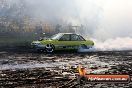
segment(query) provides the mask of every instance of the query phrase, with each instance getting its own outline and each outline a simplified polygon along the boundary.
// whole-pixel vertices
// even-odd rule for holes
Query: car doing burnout
[[[47,39],[42,39],[37,41],[33,41],[31,44],[32,47],[38,51],[43,51],[43,50],[47,52],[53,52],[55,50],[77,50],[81,47],[87,49],[92,48],[92,47],[94,44],[94,42],[90,40],[85,40],[81,35],[73,33],[60,33],[53,35],[51,38]]]

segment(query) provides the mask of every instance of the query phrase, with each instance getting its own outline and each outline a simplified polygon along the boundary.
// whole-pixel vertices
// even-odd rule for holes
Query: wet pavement
[[[115,83],[87,83],[83,85],[77,85],[77,81],[78,73],[77,69],[78,65],[81,65],[85,67],[87,75],[88,74],[129,74],[131,77],[132,71],[132,51],[101,51],[95,52],[81,53],[62,51],[56,52],[52,54],[41,53],[22,51],[18,52],[5,51],[1,51],[0,54],[0,84],[1,88],[13,88],[11,87],[20,88],[70,88],[80,88],[78,87],[85,88],[93,87],[96,88],[110,88],[108,87],[115,88],[127,88],[132,87],[132,83],[131,82],[122,84],[118,83],[114,84]]]

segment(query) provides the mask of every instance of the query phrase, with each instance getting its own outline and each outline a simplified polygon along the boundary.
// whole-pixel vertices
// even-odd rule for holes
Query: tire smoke
[[[31,17],[32,19],[36,19],[37,22],[43,22],[56,25],[56,24],[65,25],[70,24],[74,26],[83,25],[84,30],[81,30],[77,31],[78,33],[81,31],[81,34],[87,38],[88,37],[93,38],[95,42],[95,46],[94,49],[97,50],[132,50],[132,46],[131,48],[132,42],[132,0],[62,0],[56,0],[58,1],[48,0],[1,0],[0,2],[1,6],[0,11],[0,18],[3,17],[7,17],[9,20],[11,17],[11,20],[14,19],[18,21],[18,23],[22,23],[19,21],[25,17]],[[15,8],[19,8],[16,12]],[[4,1],[7,3],[6,4],[2,2]]]
[[[126,37],[125,38],[121,38],[109,39],[105,41],[102,41],[102,42],[95,39],[93,39],[95,43],[94,50],[99,51],[114,51],[127,50],[132,50],[132,38]]]

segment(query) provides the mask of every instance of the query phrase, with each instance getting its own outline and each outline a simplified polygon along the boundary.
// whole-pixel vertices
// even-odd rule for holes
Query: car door
[[[71,41],[70,40],[70,34],[64,34],[58,41],[58,48],[61,49],[68,49],[70,45]]]
[[[82,36],[75,34],[71,34],[71,43],[74,48],[77,49],[79,45],[83,44],[84,42],[85,44],[85,40]]]

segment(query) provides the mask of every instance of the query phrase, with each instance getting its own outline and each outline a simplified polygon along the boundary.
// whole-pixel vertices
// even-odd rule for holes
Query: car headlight
[[[38,41],[34,41],[36,42],[32,42],[31,45],[40,45],[40,42]]]

